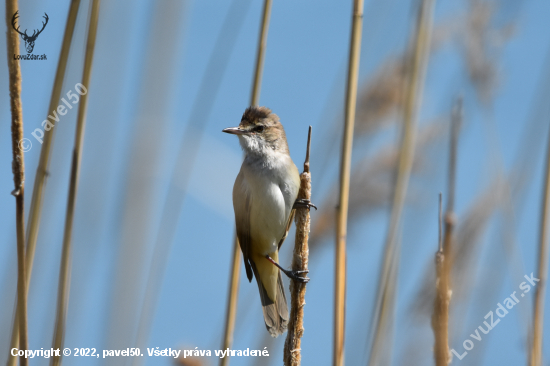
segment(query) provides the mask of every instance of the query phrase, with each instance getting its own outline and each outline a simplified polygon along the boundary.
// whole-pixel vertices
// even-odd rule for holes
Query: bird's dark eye
[[[256,132],[262,132],[264,130],[265,126],[259,125],[255,127],[254,127],[253,131]]]

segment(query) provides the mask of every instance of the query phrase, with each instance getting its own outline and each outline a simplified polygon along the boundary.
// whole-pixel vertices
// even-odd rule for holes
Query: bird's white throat
[[[249,136],[239,136],[245,155],[244,163],[248,165],[256,174],[274,176],[272,177],[278,181],[286,181],[289,165],[294,165],[286,150],[284,151],[276,150],[271,147],[263,140],[247,137]]]
[[[289,157],[287,153],[276,150],[263,139],[252,136],[243,135],[239,136],[239,139],[240,144],[246,155],[246,160],[250,163],[262,165],[265,168],[275,168],[282,163],[280,162],[286,161],[285,157]]]

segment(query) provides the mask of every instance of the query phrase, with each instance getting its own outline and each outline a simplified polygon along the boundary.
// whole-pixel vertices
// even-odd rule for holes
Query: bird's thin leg
[[[307,208],[308,210],[312,207],[316,209],[317,211],[317,207],[309,200],[305,199],[297,199],[294,204],[293,207],[294,208]]]
[[[264,256],[273,264],[277,267],[290,278],[298,282],[307,283],[310,279],[307,277],[303,277],[297,276],[303,273],[307,274],[309,272],[308,270],[302,271],[295,271],[287,270],[283,268],[268,255]]]

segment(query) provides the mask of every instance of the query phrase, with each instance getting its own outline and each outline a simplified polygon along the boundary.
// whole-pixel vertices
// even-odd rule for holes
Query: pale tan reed
[[[436,297],[435,295],[432,317],[432,326],[434,334],[434,357],[436,366],[443,366],[449,364],[451,360],[449,349],[449,308],[451,297],[451,278],[453,258],[452,259],[453,247],[453,234],[456,223],[454,208],[456,185],[456,173],[458,142],[459,133],[462,122],[462,99],[459,97],[453,110],[451,120],[449,151],[448,182],[448,195],[447,206],[444,220],[445,222],[445,228],[443,241],[440,240],[439,250],[436,254]]]
[[[8,60],[11,121],[12,147],[12,170],[14,178],[14,187],[13,193],[16,203],[16,214],[17,254],[17,309],[16,314],[19,325],[19,348],[24,350],[28,349],[27,316],[27,289],[25,253],[24,195],[25,179],[24,152],[20,147],[24,137],[23,130],[23,116],[21,96],[21,70],[19,61],[13,57],[19,50],[19,36],[12,26],[12,18],[18,10],[18,0],[6,0],[6,24],[7,28],[6,39]],[[29,363],[26,358],[20,358],[20,364],[25,366]]]
[[[354,0],[352,18],[351,34],[349,54],[346,96],[344,129],[339,178],[339,201],[336,222],[336,243],[335,276],[334,311],[334,326],[333,365],[338,366],[344,366],[345,307],[346,283],[346,251],[349,196],[351,161],[354,128],[357,97],[357,90],[363,20],[363,14],[364,0]]]
[[[541,212],[539,242],[537,278],[541,281],[537,283],[535,291],[535,299],[533,319],[532,347],[530,357],[530,366],[542,366],[542,348],[544,313],[546,285],[548,273],[549,250],[550,204],[550,135],[549,137],[547,150],[546,163],[545,181],[543,189],[543,198]]]
[[[53,349],[62,349],[63,347],[69,299],[72,234],[77,194],[77,190],[81,166],[81,160],[85,128],[92,67],[98,24],[100,4],[100,0],[93,0],[91,7],[91,14],[89,23],[83,72],[82,83],[88,91],[80,97],[74,147],[72,158],[68,197],[60,268],[56,314],[55,329],[53,340]],[[50,365],[60,365],[62,361],[62,357],[52,357]]]
[[[50,129],[49,131],[45,131],[42,145],[33,190],[28,220],[26,240],[26,272],[27,292],[30,285],[37,239],[40,225],[40,221],[43,201],[43,194],[48,173],[50,154],[55,129]],[[54,83],[49,106],[47,114],[56,109],[59,103],[70,47],[80,3],[80,0],[72,0],[70,6],[61,49]],[[18,324],[15,320],[12,327],[11,348],[18,348],[19,329]],[[17,359],[10,354],[7,366],[15,366]]]
[[[306,283],[302,283],[292,280],[290,284],[291,298],[291,308],[287,334],[284,349],[284,357],[283,361],[285,366],[299,366],[301,363],[301,339],[304,333],[303,322],[305,301]],[[296,208],[295,220],[296,230],[292,264],[292,271],[308,271],[309,253],[309,248],[308,243],[310,227],[310,221],[309,208]],[[304,163],[304,170],[300,177],[300,187],[297,199],[311,201],[311,195],[310,152],[311,142],[311,127],[310,125],[308,136],[305,162]]]

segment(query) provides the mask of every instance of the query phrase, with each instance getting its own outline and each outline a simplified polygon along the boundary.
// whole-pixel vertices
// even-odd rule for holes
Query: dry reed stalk
[[[25,171],[24,162],[23,140],[24,136],[23,129],[23,116],[21,96],[21,70],[19,61],[12,57],[19,49],[19,38],[12,26],[12,18],[18,10],[18,0],[6,0],[6,24],[7,28],[6,37],[9,77],[9,86],[11,117],[12,151],[12,170],[14,178],[14,189],[11,194],[15,197],[16,205],[17,265],[17,308],[16,312],[19,325],[19,349],[28,350],[27,317],[27,288],[25,254],[24,196]],[[27,358],[20,358],[20,365],[27,365]]]
[[[303,321],[305,301],[306,283],[301,283],[294,281],[290,281],[291,303],[291,309],[287,336],[285,341],[284,354],[284,366],[299,366],[301,362],[301,340],[304,330],[303,325]],[[293,271],[307,271],[308,267],[309,253],[308,240],[310,228],[310,221],[309,208],[297,208],[295,216],[296,233],[295,238],[295,245],[293,253],[292,268]],[[310,201],[311,197],[311,179],[309,157],[310,159],[311,133],[311,127],[310,125],[308,136],[306,155],[303,172],[300,176],[300,187],[297,199]]]
[[[236,314],[238,302],[239,283],[240,265],[240,248],[236,236],[235,238],[233,248],[233,253],[231,267],[231,273],[229,285],[230,289],[228,294],[226,319],[224,331],[224,336],[221,349],[224,350],[231,347],[233,342],[233,337],[236,320]],[[220,365],[228,365],[228,361],[224,361],[222,360],[228,357],[225,357],[220,360]]]
[[[87,91],[80,99],[77,120],[74,149],[72,158],[68,197],[63,242],[58,289],[58,294],[56,316],[55,329],[53,341],[53,349],[59,349],[63,348],[64,337],[66,325],[66,318],[68,306],[70,283],[71,246],[72,234],[79,176],[81,167],[81,160],[86,120],[86,115],[88,100],[92,66],[97,32],[100,2],[100,0],[94,0],[91,4],[91,14],[89,23],[88,34],[82,79],[82,83]],[[61,365],[61,357],[51,357],[51,365]]]
[[[264,4],[262,20],[260,32],[258,43],[255,72],[254,75],[254,80],[252,88],[251,100],[250,105],[255,106],[259,105],[259,99],[260,95],[261,85],[265,55],[265,51],[267,44],[267,40],[271,10],[272,4],[272,0],[265,0]]]
[[[545,182],[543,190],[543,199],[541,211],[540,234],[539,242],[538,263],[537,277],[540,281],[536,286],[533,320],[532,348],[530,358],[530,366],[542,366],[542,349],[543,327],[546,283],[548,272],[549,241],[550,197],[550,135],[549,137],[547,150],[546,163]]]
[[[230,279],[230,287],[228,296],[224,336],[221,349],[231,348],[233,337],[234,325],[236,320],[238,293],[238,286],[241,262],[240,259],[240,249],[237,238],[235,234],[231,272]],[[261,87],[261,83],[269,25],[272,4],[272,0],[265,0],[264,5],[259,37],[254,77],[250,102],[251,107],[259,104],[259,99]],[[229,363],[229,357],[220,358],[220,366],[227,366]]]
[[[416,26],[416,37],[412,54],[410,77],[406,90],[404,106],[404,124],[402,132],[401,147],[390,220],[387,237],[385,244],[383,264],[377,291],[377,300],[372,318],[372,325],[371,334],[373,334],[369,365],[378,365],[378,355],[383,345],[388,345],[383,338],[384,329],[388,329],[386,316],[389,312],[382,310],[383,304],[390,304],[385,299],[391,294],[387,293],[390,277],[396,277],[391,274],[393,261],[397,251],[397,240],[409,180],[414,156],[415,133],[417,121],[417,113],[422,94],[423,82],[425,76],[429,55],[431,33],[435,0],[422,0]]]
[[[434,355],[436,366],[443,366],[449,364],[451,360],[448,343],[449,307],[452,292],[451,287],[453,233],[456,220],[454,210],[454,206],[456,186],[456,168],[458,137],[462,120],[462,101],[459,97],[452,114],[450,136],[448,183],[448,199],[445,217],[445,231],[443,243],[440,238],[440,246],[436,256],[436,295],[434,301],[432,320],[432,326],[434,333]]]
[[[51,147],[53,140],[53,134],[56,129],[52,129],[45,131],[35,180],[28,219],[26,239],[26,280],[27,292],[30,284],[37,238],[40,224],[41,212],[43,201],[43,194],[47,176]],[[48,112],[56,109],[59,103],[72,37],[80,3],[80,0],[72,0],[70,7],[56,73],[49,106]],[[11,348],[18,348],[19,331],[18,324],[15,320],[12,327]],[[10,355],[8,366],[15,366],[17,359]]]
[[[357,98],[358,77],[363,19],[364,0],[354,0],[353,7],[348,69],[346,93],[345,117],[339,179],[339,201],[336,220],[336,257],[335,261],[334,328],[333,361],[334,366],[344,366],[345,310],[346,280],[346,249],[350,178],[352,148]]]
[[[451,295],[450,290],[448,273],[447,271],[448,267],[441,239],[441,195],[440,197],[440,232],[439,249],[436,253],[435,257],[436,277],[436,295],[434,299],[433,311],[431,323],[434,334],[434,357],[436,366],[440,366],[447,365],[450,361],[450,356],[448,344],[449,304]]]
[[[43,193],[48,172],[50,153],[55,129],[50,129],[49,131],[45,131],[33,189],[33,192],[29,214],[27,233],[27,263],[28,273],[27,282],[30,282],[37,238],[39,230],[41,213],[43,200]],[[71,43],[79,7],[81,0],[72,0],[70,6],[61,49],[56,74],[51,96],[48,112],[56,109],[59,103],[61,95],[65,72],[69,55]]]

